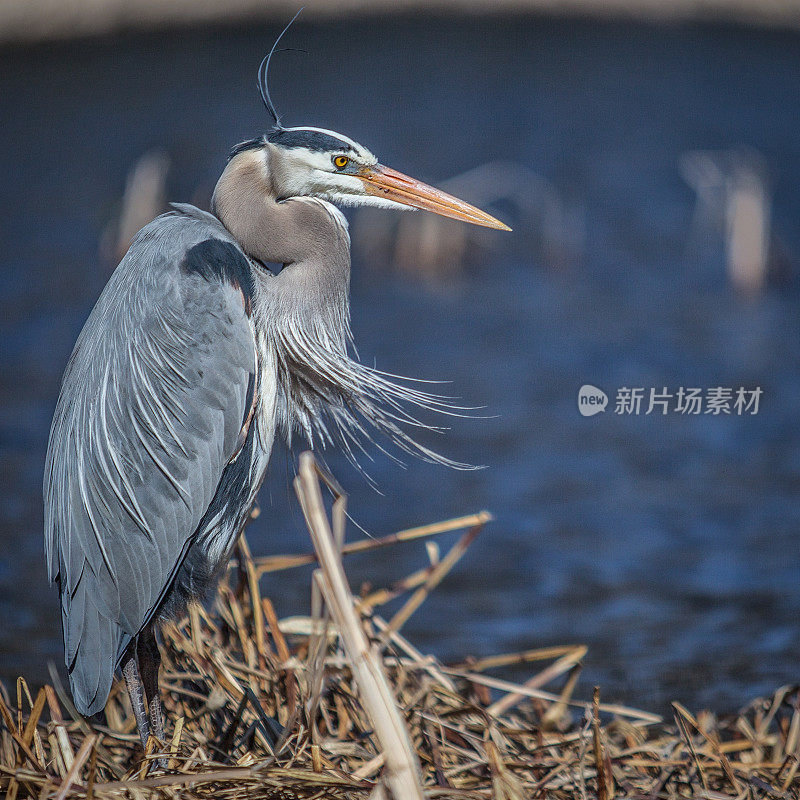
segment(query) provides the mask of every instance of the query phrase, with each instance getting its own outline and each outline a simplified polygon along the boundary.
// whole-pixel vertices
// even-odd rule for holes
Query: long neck
[[[273,183],[270,161],[280,156],[268,145],[264,148],[241,152],[231,160],[217,183],[212,200],[212,211],[236,239],[247,254],[263,262],[283,263],[285,267],[276,277],[268,280],[269,288],[264,300],[271,305],[272,322],[290,318],[295,324],[333,317],[344,336],[349,330],[348,300],[350,269],[350,246],[346,223],[335,208],[316,198],[300,197],[277,202],[278,191]]]
[[[212,211],[237,240],[246,253],[264,262],[276,262],[289,265],[305,261],[314,261],[323,266],[328,257],[346,255],[349,264],[349,238],[338,217],[327,204],[312,198],[299,197],[276,202],[279,190],[274,186],[270,161],[278,157],[268,145],[264,148],[243,151],[230,161],[217,183],[212,199]]]

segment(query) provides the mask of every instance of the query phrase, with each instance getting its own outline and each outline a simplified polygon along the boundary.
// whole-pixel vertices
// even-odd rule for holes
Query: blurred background
[[[605,698],[662,711],[670,699],[724,711],[800,677],[800,405],[800,136],[800,11],[795,0],[655,0],[401,3],[352,0],[311,4],[287,38],[273,65],[270,85],[284,122],[333,128],[368,146],[388,165],[451,190],[510,222],[514,234],[494,234],[412,214],[349,212],[353,242],[353,329],[362,359],[392,373],[451,381],[445,390],[484,410],[425,442],[456,459],[487,466],[482,471],[456,472],[412,461],[405,470],[379,456],[366,466],[381,495],[334,452],[325,456],[350,495],[351,515],[373,535],[486,508],[496,516],[456,569],[405,627],[412,642],[446,659],[572,642],[589,644],[580,696],[599,682]],[[297,5],[283,1],[2,0],[0,11],[0,539],[0,679],[45,680],[47,660],[63,661],[56,592],[48,587],[43,562],[41,480],[48,430],[63,370],[83,323],[134,231],[173,200],[207,205],[230,146],[269,127],[255,87],[256,67]],[[613,403],[619,387],[682,387],[762,387],[758,415],[617,415]],[[292,491],[293,457],[278,446],[248,538],[255,555],[307,551],[309,541]],[[385,584],[423,565],[424,547],[411,544],[349,561],[353,583]],[[276,574],[263,585],[283,616],[309,609],[308,572]],[[578,414],[577,389],[589,382],[611,397],[606,412],[587,419]]]

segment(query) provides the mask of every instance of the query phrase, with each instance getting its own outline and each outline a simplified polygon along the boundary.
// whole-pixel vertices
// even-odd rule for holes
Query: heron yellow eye
[[[333,162],[337,169],[342,169],[346,167],[350,161],[348,157],[341,155],[334,157]]]

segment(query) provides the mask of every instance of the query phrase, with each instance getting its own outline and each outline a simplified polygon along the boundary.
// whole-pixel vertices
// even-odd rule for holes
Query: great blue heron
[[[226,563],[264,477],[274,437],[299,432],[310,441],[336,442],[352,453],[373,427],[402,446],[432,460],[447,461],[414,442],[399,426],[415,422],[405,405],[441,408],[444,401],[401,383],[348,357],[350,252],[347,221],[334,204],[422,209],[500,230],[508,227],[482,211],[378,163],[374,154],[344,135],[313,127],[282,127],[265,86],[269,55],[259,69],[259,87],[275,125],[269,133],[235,146],[214,191],[211,214],[180,203],[138,232],[84,325],[66,370],[50,434],[44,485],[46,554],[50,578],[60,590],[66,664],[76,708],[87,716],[104,708],[116,667],[121,665],[143,746],[151,733],[163,741],[163,715],[158,690],[159,653],[154,634],[155,621],[181,613],[190,599],[204,596]],[[275,275],[266,265],[284,265]]]

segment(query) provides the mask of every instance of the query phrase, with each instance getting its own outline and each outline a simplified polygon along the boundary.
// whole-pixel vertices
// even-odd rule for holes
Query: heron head
[[[338,205],[351,206],[357,205],[399,209],[423,209],[448,217],[495,229],[510,230],[506,225],[481,210],[435,188],[378,163],[378,159],[366,148],[342,134],[314,127],[275,128],[267,136],[236,146],[231,158],[253,148],[263,149],[273,191],[279,201],[294,197],[317,197]]]
[[[311,127],[284,128],[270,94],[268,79],[270,63],[279,43],[301,13],[302,7],[281,32],[259,66],[257,84],[265,107],[275,123],[272,131],[262,138],[237,146],[232,153],[232,159],[245,148],[263,148],[275,198],[280,201],[294,197],[316,197],[338,205],[363,205],[400,209],[423,209],[448,217],[495,229],[511,230],[508,226],[477,208],[439,190],[381,164],[369,150],[343,135],[329,130]]]

